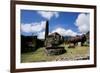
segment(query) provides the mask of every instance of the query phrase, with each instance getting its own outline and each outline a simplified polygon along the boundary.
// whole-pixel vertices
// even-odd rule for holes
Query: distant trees
[[[90,38],[90,34],[89,30],[86,34],[87,41],[86,39],[87,44],[91,43],[89,42]]]

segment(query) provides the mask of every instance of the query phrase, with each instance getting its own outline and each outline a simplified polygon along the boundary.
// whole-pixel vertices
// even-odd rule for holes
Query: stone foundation
[[[67,51],[63,48],[65,47],[47,47],[46,50],[47,55],[59,55],[65,53]]]

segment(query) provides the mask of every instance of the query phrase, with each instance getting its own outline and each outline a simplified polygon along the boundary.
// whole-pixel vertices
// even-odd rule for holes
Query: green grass
[[[60,55],[56,55],[52,56],[46,54],[45,52],[45,48],[43,47],[40,48],[34,52],[22,53],[21,56],[21,61],[22,63],[33,62],[40,62],[53,61],[66,60],[72,60],[76,58],[77,57],[85,57],[89,55],[89,47],[87,46],[77,46],[74,48],[67,48],[67,45],[62,45],[64,44],[60,45],[61,46],[65,46],[66,53]]]

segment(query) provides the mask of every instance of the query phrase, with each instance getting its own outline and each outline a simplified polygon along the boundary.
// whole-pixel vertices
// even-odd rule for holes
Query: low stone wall
[[[65,47],[47,47],[46,50],[47,55],[59,55],[65,53],[67,51],[63,48]]]

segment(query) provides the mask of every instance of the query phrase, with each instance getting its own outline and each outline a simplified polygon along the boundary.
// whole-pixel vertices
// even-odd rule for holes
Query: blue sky
[[[45,23],[48,19],[49,23],[49,31],[50,33],[57,32],[62,35],[64,36],[71,35],[69,36],[74,36],[79,34],[86,33],[88,30],[89,32],[89,13],[72,12],[61,12],[49,11],[45,11],[29,10],[21,10],[21,23],[20,21],[21,25],[21,34],[28,36],[33,34],[38,36],[39,38],[43,38],[45,31],[44,33],[45,27]]]

